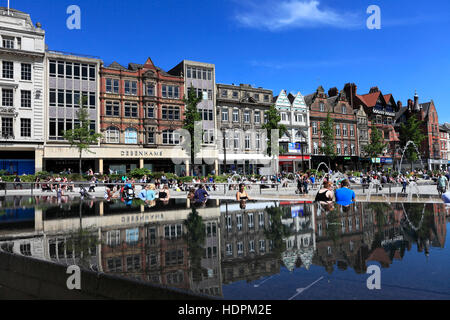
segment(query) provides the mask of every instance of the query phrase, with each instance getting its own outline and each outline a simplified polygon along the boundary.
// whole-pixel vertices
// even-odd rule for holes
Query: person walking
[[[402,188],[401,193],[406,193],[407,179],[404,177],[401,178],[402,184]]]
[[[447,178],[440,173],[439,173],[437,181],[437,187],[439,195],[440,196],[446,192],[447,186],[448,181]]]

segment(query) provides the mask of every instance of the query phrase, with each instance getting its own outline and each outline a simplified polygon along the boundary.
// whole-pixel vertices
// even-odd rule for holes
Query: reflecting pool
[[[225,299],[259,300],[270,299],[291,300],[314,299],[450,299],[450,251],[447,239],[447,208],[441,204],[419,204],[357,203],[348,207],[326,206],[316,203],[268,201],[248,202],[245,206],[232,201],[209,200],[205,205],[198,205],[184,199],[173,199],[168,202],[154,202],[149,205],[137,200],[129,206],[119,201],[59,199],[52,197],[2,197],[0,201],[0,249],[8,252],[69,265],[76,264],[83,268]],[[373,279],[372,265],[379,268],[379,289],[369,289]]]

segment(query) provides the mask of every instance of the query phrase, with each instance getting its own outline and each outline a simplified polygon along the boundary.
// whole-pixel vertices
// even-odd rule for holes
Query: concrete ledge
[[[67,266],[55,263],[12,254],[0,251],[0,297],[7,299],[15,297],[19,299],[46,299],[65,300],[69,299],[80,300],[105,299],[140,300],[211,300],[215,298],[184,291],[150,284],[140,281],[128,279],[81,269],[81,290],[69,290],[66,285],[67,278],[71,275],[66,273]]]

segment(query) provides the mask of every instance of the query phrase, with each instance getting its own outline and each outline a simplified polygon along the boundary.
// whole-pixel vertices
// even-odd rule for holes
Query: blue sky
[[[168,70],[184,59],[215,63],[217,82],[229,84],[247,83],[273,90],[276,96],[282,89],[310,94],[321,84],[326,90],[335,86],[341,90],[346,82],[356,82],[360,94],[367,93],[371,86],[378,86],[384,94],[391,93],[404,103],[418,91],[421,103],[433,99],[437,107],[440,122],[450,122],[450,104],[447,95],[450,91],[450,0],[423,1],[389,0],[204,0],[191,1],[171,0],[122,1],[114,0],[11,0],[11,7],[31,14],[34,23],[41,22],[46,32],[46,40],[50,49],[98,56],[107,64],[116,61],[125,65],[130,62],[143,63],[149,55],[157,66]],[[81,30],[68,30],[66,8],[74,3],[81,8]],[[367,9],[371,5],[378,5],[381,10],[381,30],[370,30],[366,27]],[[6,0],[0,0],[0,5],[6,5]]]

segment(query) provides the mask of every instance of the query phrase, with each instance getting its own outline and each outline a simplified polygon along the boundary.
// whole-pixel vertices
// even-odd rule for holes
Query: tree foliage
[[[368,145],[364,146],[364,151],[367,155],[367,156],[371,158],[375,158],[382,154],[387,145],[384,141],[382,135],[381,131],[373,124],[372,123],[371,130],[370,138],[370,142]]]
[[[268,140],[267,145],[267,154],[271,156],[272,156],[272,144],[274,143],[277,145],[273,147],[277,147],[279,146],[278,141],[272,141],[272,137],[271,134],[272,130],[278,130],[280,139],[287,131],[287,129],[285,125],[280,124],[281,118],[275,106],[276,105],[271,105],[271,107],[265,113],[265,115],[267,119],[267,123],[266,123],[261,127],[266,130],[267,130],[267,136]]]
[[[195,134],[195,123],[202,120],[202,117],[200,113],[197,108],[197,105],[202,101],[202,97],[197,97],[195,88],[191,84],[191,86],[188,90],[188,95],[183,98],[183,101],[185,105],[185,111],[183,123],[183,128],[189,132],[190,136],[190,158],[191,170],[192,172],[196,152],[195,143],[196,139]],[[189,175],[189,172],[186,173]]]
[[[407,122],[401,124],[399,134],[400,132],[400,145],[403,149],[407,145],[408,141],[413,141],[419,150],[422,143],[426,138],[426,134],[423,134],[422,129],[423,121],[418,120],[415,115],[409,117]],[[411,163],[418,160],[418,154],[414,145],[410,144],[406,150],[405,155],[407,159],[411,161]]]
[[[79,153],[79,173],[82,174],[82,155],[83,151],[95,153],[89,150],[92,144],[97,144],[102,135],[96,132],[90,128],[89,110],[86,106],[87,101],[87,97],[84,95],[80,101],[80,108],[77,115],[79,121],[79,125],[77,125],[71,130],[67,130],[64,134],[64,139],[68,141],[71,147],[77,148]]]
[[[335,140],[334,121],[331,116],[330,110],[327,115],[327,117],[325,121],[321,126],[321,132],[323,136],[322,138],[323,146],[320,146],[320,153],[324,154],[329,159],[334,159],[337,155],[336,151],[335,150]],[[330,166],[330,161],[328,161],[329,163],[329,168]]]

